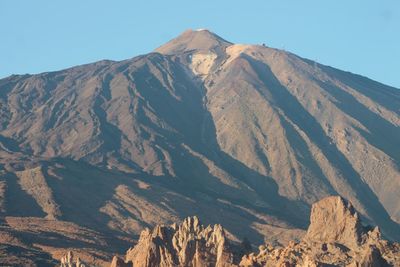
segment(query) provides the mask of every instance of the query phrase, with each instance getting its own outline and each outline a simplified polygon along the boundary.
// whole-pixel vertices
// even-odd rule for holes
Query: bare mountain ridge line
[[[189,31],[161,47],[155,52],[119,62],[104,61],[59,71],[35,75],[13,76],[0,80],[0,130],[0,157],[1,179],[4,183],[2,211],[3,216],[27,216],[44,217],[39,199],[33,198],[17,181],[17,172],[27,172],[45,166],[42,171],[51,193],[47,199],[58,206],[61,216],[55,216],[58,221],[69,221],[108,237],[118,236],[119,249],[123,248],[124,240],[140,233],[141,229],[196,214],[207,223],[223,223],[229,233],[239,239],[246,236],[260,244],[266,239],[284,242],[302,235],[302,229],[306,228],[311,204],[327,195],[340,194],[352,202],[365,220],[380,226],[386,238],[398,239],[400,215],[399,199],[400,193],[399,161],[393,144],[399,143],[399,124],[400,94],[395,89],[361,77],[308,61],[290,53],[258,45],[239,45],[228,42],[208,31]],[[14,193],[22,197],[28,205],[16,205]],[[48,254],[52,248],[43,237],[40,244]],[[107,258],[112,254],[104,248],[93,248],[90,253],[101,251]],[[27,234],[16,231],[27,245],[31,244]]]

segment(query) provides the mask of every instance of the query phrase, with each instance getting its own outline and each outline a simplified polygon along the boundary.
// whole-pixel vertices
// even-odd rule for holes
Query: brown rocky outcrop
[[[332,196],[321,200],[313,205],[310,219],[311,223],[306,234],[301,242],[291,241],[286,247],[267,245],[259,245],[259,253],[251,253],[243,256],[239,264],[236,260],[240,250],[229,244],[221,225],[203,227],[197,217],[190,217],[184,220],[181,225],[157,226],[152,230],[147,229],[142,232],[137,245],[127,251],[125,261],[114,256],[111,267],[143,266],[252,266],[258,267],[262,266],[271,267],[275,266],[298,267],[344,266],[351,267],[400,266],[400,244],[387,241],[382,239],[378,227],[370,230],[362,225],[360,219],[351,203],[339,196]]]
[[[127,251],[125,261],[115,257],[110,267],[142,266],[140,267],[155,266],[252,266],[257,267],[261,266],[272,267],[278,266],[293,267],[312,267],[335,266],[360,267],[389,266],[400,266],[400,245],[382,239],[378,227],[370,230],[363,226],[360,219],[351,203],[339,196],[332,196],[321,200],[313,205],[310,219],[311,223],[306,234],[301,242],[290,241],[286,247],[267,245],[259,245],[259,253],[251,253],[243,256],[240,263],[235,260],[239,255],[239,249],[229,244],[221,225],[203,227],[197,217],[190,217],[184,220],[181,225],[157,226],[152,230],[147,229],[142,232],[137,245]]]
[[[336,242],[351,248],[359,246],[364,234],[364,229],[357,213],[351,204],[341,197],[335,196],[331,196],[323,199],[315,203],[312,207],[310,219],[310,225],[304,239],[306,241],[312,242],[331,243]]]
[[[369,230],[361,224],[360,218],[351,203],[338,196],[324,198],[313,205],[310,219],[311,223],[306,234],[300,243],[290,242],[288,246],[284,247],[260,246],[258,254],[253,253],[249,255],[245,255],[240,262],[240,266],[295,266],[308,267],[331,266],[365,267],[386,266],[400,266],[400,247],[398,243],[394,243],[381,239],[381,235],[377,226],[374,230]]]
[[[61,258],[61,263],[60,267],[85,267],[86,265],[81,261],[79,257],[77,257],[75,258],[72,251],[69,251],[66,255]]]
[[[378,267],[383,267],[390,266],[387,262],[382,256],[380,250],[378,249],[374,246],[369,246],[366,250],[364,255],[361,261],[358,265],[361,267],[367,267],[371,266]]]
[[[114,256],[112,261],[110,267],[128,267],[133,265],[128,263],[127,263],[122,259],[116,256]]]
[[[199,221],[197,217],[189,217],[184,220],[182,224],[178,225],[164,226],[156,226],[153,230],[147,229],[142,232],[139,240],[136,246],[128,250],[126,254],[125,262],[122,262],[114,257],[112,266],[118,267],[125,266],[122,264],[128,264],[128,266],[142,267],[153,266],[191,266],[195,267],[208,266],[233,266],[233,255],[230,251],[228,242],[225,236],[224,230],[221,225],[216,225],[204,227]]]

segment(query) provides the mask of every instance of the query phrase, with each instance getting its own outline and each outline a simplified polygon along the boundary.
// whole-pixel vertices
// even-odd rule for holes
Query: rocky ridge
[[[197,217],[188,217],[179,225],[174,224],[170,226],[156,226],[153,230],[145,229],[141,234],[137,245],[127,251],[124,264],[120,259],[114,258],[112,266],[135,266],[139,267],[152,266],[194,266],[198,267],[205,266],[228,266],[233,265],[234,258],[229,246],[229,243],[225,235],[224,230],[221,225],[217,225],[204,227],[199,221]]]
[[[367,267],[392,266],[400,266],[400,243],[392,243],[382,238],[378,226],[372,229],[362,225],[357,213],[352,205],[344,199],[337,196],[326,198],[318,202],[313,205],[310,219],[311,223],[306,234],[301,242],[290,242],[287,247],[260,246],[258,254],[254,253],[244,256],[239,266],[297,266],[306,267],[329,266]]]
[[[260,245],[258,253],[242,254],[243,250],[238,244],[230,244],[224,233],[224,229],[219,225],[203,227],[197,217],[190,217],[184,220],[182,225],[158,226],[151,230],[147,229],[143,231],[136,246],[128,250],[124,260],[115,256],[111,266],[116,267],[138,266],[142,267],[159,266],[191,266],[195,267],[208,266],[252,266],[257,267],[262,266],[271,267],[275,266],[296,267],[337,266],[359,267],[400,266],[400,244],[382,239],[380,231],[377,227],[371,229],[362,225],[355,209],[349,202],[338,196],[331,196],[323,199],[312,206],[311,223],[306,234],[300,242],[291,241],[287,246]]]

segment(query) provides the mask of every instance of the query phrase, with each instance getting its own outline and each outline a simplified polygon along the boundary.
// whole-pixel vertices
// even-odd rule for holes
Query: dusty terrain
[[[151,53],[122,61],[101,61],[64,70],[33,75],[16,75],[0,80],[0,210],[1,216],[0,265],[14,258],[34,265],[32,254],[40,264],[54,264],[70,249],[83,260],[105,264],[116,254],[123,254],[145,227],[178,222],[189,216],[197,215],[206,224],[222,224],[230,238],[238,242],[246,237],[257,245],[265,242],[286,244],[291,240],[301,240],[309,223],[311,204],[327,196],[340,195],[351,201],[365,223],[379,226],[385,239],[400,241],[400,91],[364,77],[325,66],[284,51],[259,45],[233,44],[206,30],[198,31],[189,30]]]

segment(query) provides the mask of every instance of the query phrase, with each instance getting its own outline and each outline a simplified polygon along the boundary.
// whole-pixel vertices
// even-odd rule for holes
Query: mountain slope
[[[50,219],[56,225],[63,221],[94,230],[91,235],[104,237],[119,236],[117,249],[125,247],[130,235],[137,234],[145,227],[174,222],[191,215],[198,215],[207,223],[223,223],[233,239],[247,236],[259,243],[262,239],[284,241],[301,235],[308,222],[310,204],[328,195],[339,194],[350,200],[366,220],[379,226],[388,238],[400,240],[400,155],[397,148],[400,144],[400,91],[359,76],[315,63],[287,52],[262,46],[233,44],[206,30],[194,31],[189,30],[150,54],[119,62],[103,61],[56,72],[33,75],[13,76],[0,80],[0,124],[1,212],[5,222],[10,216],[23,223],[26,216]],[[41,246],[47,252],[64,244],[53,244],[43,237]],[[84,245],[109,256],[114,252],[90,243]],[[70,248],[78,245],[71,241]]]

